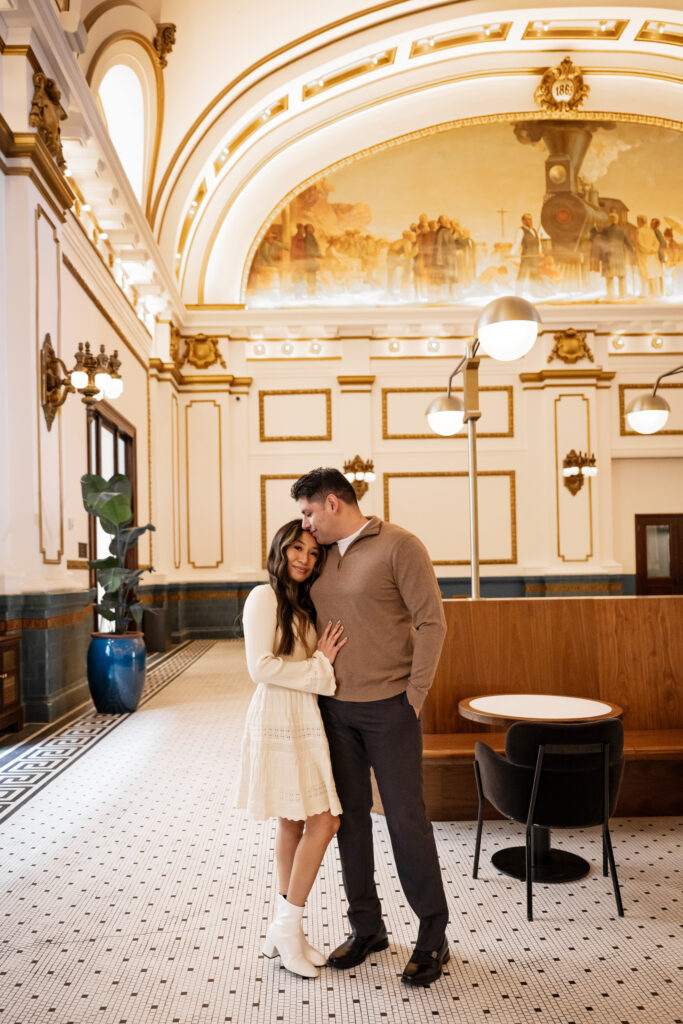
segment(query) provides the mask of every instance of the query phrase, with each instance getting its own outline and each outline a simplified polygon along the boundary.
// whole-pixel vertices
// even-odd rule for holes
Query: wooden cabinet
[[[23,708],[21,702],[20,669],[20,637],[15,637],[0,638],[0,732],[9,729],[20,730],[23,726]]]

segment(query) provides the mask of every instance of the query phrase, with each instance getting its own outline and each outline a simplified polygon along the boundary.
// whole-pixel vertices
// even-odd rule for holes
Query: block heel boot
[[[304,939],[302,925],[303,907],[298,907],[283,899],[279,904],[277,916],[268,929],[263,948],[263,955],[269,959],[279,955],[283,966],[292,973],[308,978],[315,978],[319,976],[319,971],[307,958],[304,951]]]
[[[303,943],[304,953],[309,962],[316,967],[321,967],[326,965],[327,961],[327,957],[316,949],[308,942],[304,932],[303,937]],[[278,913],[282,905],[287,903],[286,897],[282,894],[278,894]]]

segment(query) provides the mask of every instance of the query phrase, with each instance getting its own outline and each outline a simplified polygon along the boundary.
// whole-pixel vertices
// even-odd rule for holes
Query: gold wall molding
[[[444,132],[454,128],[522,120],[544,120],[549,116],[544,110],[532,110],[478,115],[452,120],[412,131],[372,145],[338,160],[309,175],[278,201],[264,220],[251,245],[244,264],[240,289],[240,302],[245,303],[247,280],[254,256],[269,226],[296,195],[323,177],[366,157],[409,141]],[[649,115],[614,112],[573,110],[571,117],[576,120],[602,120],[651,125],[683,132],[683,122]],[[468,72],[461,75],[453,75],[383,97],[382,103],[444,84],[481,79],[502,74],[497,68],[489,71]],[[204,249],[198,284],[198,303],[195,308],[202,309],[207,269],[213,247],[231,205],[229,201],[215,220],[214,226]],[[338,115],[305,131],[283,143],[256,167],[252,169],[242,187],[259,173],[262,167],[271,162],[287,147],[341,119]],[[546,68],[506,68],[505,76],[543,74]],[[683,82],[683,75],[650,74],[643,77]],[[377,104],[373,101],[345,111],[342,117],[349,117]],[[585,68],[584,74],[615,74],[615,69]],[[620,68],[617,73],[621,76],[641,75],[637,70]]]
[[[619,431],[621,436],[638,437],[644,436],[628,428],[625,415],[626,405],[626,391],[639,391],[647,393],[652,393],[654,381],[652,380],[645,384],[623,383],[618,384],[619,396]],[[665,390],[678,390],[683,389],[683,383],[660,383],[656,391],[661,392]],[[683,436],[683,429],[661,429],[657,431],[657,436],[667,435],[672,436]]]
[[[375,375],[337,375],[337,381],[340,387],[351,387],[362,386],[371,388],[375,380]]]
[[[562,481],[561,472],[562,457],[558,447],[558,406],[562,399],[579,399],[585,404],[586,422],[586,451],[591,452],[590,419],[590,401],[585,395],[574,393],[565,393],[554,397],[554,434],[555,456],[556,518],[557,544],[557,555],[564,563],[586,563],[593,557],[594,549],[593,526],[592,487],[592,477],[587,478],[588,505],[589,543],[589,553],[583,558],[568,558],[561,552],[560,533],[560,507],[561,497],[566,498],[561,486]],[[576,509],[572,507],[572,515],[577,516]]]
[[[201,399],[197,400],[192,399],[185,407],[186,491],[187,547],[187,561],[195,569],[214,569],[222,565],[224,558],[223,517],[223,473],[221,404],[215,400]],[[191,511],[190,466],[189,439],[190,434],[189,423],[189,411],[193,405],[211,405],[216,407],[218,412],[218,427],[217,431],[218,449],[218,479],[220,556],[214,564],[199,565],[192,560],[191,536]]]
[[[267,520],[267,483],[272,480],[287,480],[296,481],[303,474],[298,473],[294,474],[261,474],[260,479],[261,515],[261,543],[262,569],[266,568],[268,549]]]
[[[179,569],[181,565],[181,535],[180,520],[181,516],[180,497],[180,445],[179,404],[177,395],[172,393],[170,397],[171,445],[172,529],[173,557],[173,564],[175,569]]]
[[[66,254],[62,254],[62,263],[66,267],[101,315],[117,335],[125,346],[127,350],[136,360],[143,369],[147,372],[148,365],[131,344],[125,334],[114,320],[89,286]]]
[[[41,382],[37,374],[37,446],[38,506],[39,546],[43,564],[60,565],[64,551],[63,469],[62,456],[62,417],[57,415],[57,432],[56,441],[58,457],[58,467],[59,493],[58,497],[59,513],[59,536],[56,557],[48,557],[43,528],[43,512],[45,505],[42,482],[42,469],[44,462],[42,438],[43,425],[41,421]],[[61,355],[61,244],[56,223],[52,221],[42,206],[36,205],[34,213],[35,282],[36,367],[40,365],[41,333],[44,326],[41,322],[40,311],[40,221],[44,219],[52,233],[52,239],[55,245],[55,273],[57,300],[56,319],[56,354]]]
[[[443,437],[430,430],[420,433],[411,434],[405,433],[390,433],[388,424],[389,414],[389,396],[393,394],[420,393],[443,394],[446,390],[442,387],[391,387],[382,389],[382,440],[406,440],[411,439],[446,440],[453,441],[453,437]],[[480,386],[479,393],[505,392],[507,397],[507,418],[508,422],[507,431],[503,432],[493,432],[477,431],[477,438],[505,438],[514,437],[514,392],[512,384],[499,386]],[[463,393],[463,387],[455,387],[451,389],[453,393]]]
[[[96,21],[111,10],[123,6],[129,6],[140,10],[137,3],[132,0],[104,0],[85,15],[83,20],[85,29],[89,34]]]
[[[322,389],[269,390],[259,390],[259,440],[263,442],[332,441],[332,408],[331,389]],[[293,435],[283,436],[267,435],[265,429],[265,398],[272,396],[300,396],[302,395],[323,395],[325,399],[326,410],[325,417],[325,433],[317,435]]]
[[[490,559],[480,558],[480,565],[516,564],[518,556],[517,545],[517,511],[516,488],[516,470],[491,470],[477,472],[477,480],[486,477],[509,477],[510,515],[510,541],[511,557],[506,559]],[[469,478],[469,471],[426,471],[424,472],[384,472],[383,479],[384,521],[390,522],[390,480],[396,478]],[[470,558],[465,559],[440,560],[432,560],[432,565],[470,565]]]
[[[601,388],[609,388],[611,382],[616,375],[614,371],[604,371],[600,366],[593,369],[544,370],[531,373],[520,373],[519,378],[523,385],[523,390],[542,390],[546,388],[574,386],[584,386]]]
[[[90,87],[97,65],[101,58],[112,45],[118,42],[128,41],[140,46],[149,58],[155,79],[156,91],[156,122],[145,197],[145,215],[151,224],[151,205],[164,119],[165,97],[163,73],[159,62],[157,53],[149,39],[141,34],[124,30],[110,34],[99,46],[91,60],[86,73],[86,81]],[[151,129],[151,125],[145,125],[145,137]]]

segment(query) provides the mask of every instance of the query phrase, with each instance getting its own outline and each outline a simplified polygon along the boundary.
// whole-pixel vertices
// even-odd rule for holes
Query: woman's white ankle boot
[[[320,973],[307,957],[305,951],[302,924],[303,908],[289,903],[285,898],[279,900],[277,916],[268,929],[263,949],[263,955],[269,958],[279,955],[283,965],[286,969],[302,977],[317,978]]]
[[[303,937],[303,942],[304,952],[310,963],[317,967],[325,966],[327,962],[326,956],[313,947],[308,941],[304,932]],[[282,894],[278,894],[278,912],[281,905],[287,903],[286,897]]]

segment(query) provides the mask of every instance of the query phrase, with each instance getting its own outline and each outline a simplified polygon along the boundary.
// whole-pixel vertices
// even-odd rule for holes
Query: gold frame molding
[[[260,442],[332,441],[332,403],[331,388],[315,388],[313,389],[295,389],[259,390],[259,438]],[[295,435],[287,436],[268,436],[265,432],[265,398],[269,396],[294,396],[320,394],[325,395],[326,403],[326,434],[302,436]]]
[[[41,438],[41,376],[37,374],[37,455],[39,548],[44,565],[61,565],[64,549],[64,522],[62,436],[62,416],[57,416],[57,437],[59,484],[59,539],[56,558],[48,558],[43,533],[43,498],[41,469],[43,458]],[[61,350],[61,244],[57,226],[51,219],[41,205],[37,204],[34,211],[35,281],[36,365],[40,365],[41,342],[40,337],[39,299],[40,289],[39,260],[39,222],[42,216],[52,230],[52,238],[55,243],[57,300],[57,334],[55,352],[59,355]]]
[[[180,569],[182,560],[181,539],[181,532],[180,469],[180,421],[178,396],[174,393],[170,394],[171,446],[172,524],[173,565],[175,569]]]
[[[636,432],[631,430],[627,427],[625,415],[626,405],[626,392],[635,390],[647,392],[651,392],[653,388],[653,380],[648,383],[644,384],[621,383],[618,385],[619,393],[619,416],[620,436],[637,437],[644,436]],[[683,384],[679,383],[669,383],[667,384],[661,383],[657,389],[659,393],[665,390],[678,390],[683,389]],[[657,432],[657,436],[679,436],[683,435],[683,429],[662,429]]]
[[[565,557],[560,550],[560,468],[561,458],[558,446],[558,429],[557,413],[558,403],[564,398],[580,398],[586,405],[587,452],[591,452],[590,419],[590,399],[580,392],[571,392],[555,396],[553,407],[554,433],[555,464],[556,476],[555,484],[556,488],[556,519],[557,553],[559,558],[565,563],[586,563],[593,557],[594,551],[592,490],[592,477],[587,478],[588,492],[588,505],[590,544],[590,552],[582,559],[573,559]]]
[[[294,474],[260,474],[261,523],[261,553],[262,569],[266,568],[268,549],[267,524],[267,496],[266,492],[268,480],[289,480],[296,481],[302,474],[296,473]]]
[[[516,482],[516,470],[489,470],[477,472],[477,479],[485,477],[508,477],[510,489],[510,529],[511,557],[506,559],[480,559],[480,565],[492,565],[517,564],[518,559]],[[422,471],[420,472],[383,472],[383,486],[384,520],[390,522],[389,482],[393,478],[425,478],[452,477],[469,478],[469,471]],[[470,565],[470,559],[432,560],[432,565]]]
[[[222,425],[221,404],[214,400],[193,398],[185,406],[186,488],[187,552],[187,562],[195,569],[215,569],[221,566],[224,560],[223,487]],[[196,565],[191,557],[190,526],[191,515],[190,510],[190,496],[189,473],[190,460],[189,451],[189,421],[188,412],[193,404],[205,404],[215,406],[218,410],[218,451],[219,473],[219,494],[220,558],[215,565]]]
[[[382,440],[404,440],[415,439],[438,440],[454,440],[453,436],[445,438],[430,431],[416,434],[397,434],[389,433],[388,424],[389,411],[388,406],[388,395],[396,393],[430,393],[437,394],[446,392],[443,387],[388,387],[382,389]],[[480,386],[479,392],[507,392],[508,432],[489,432],[477,431],[477,438],[509,438],[514,437],[514,389],[512,385],[502,385],[498,386]],[[451,389],[453,393],[463,392],[463,387],[455,387]]]

